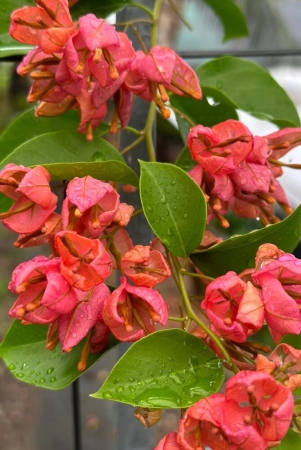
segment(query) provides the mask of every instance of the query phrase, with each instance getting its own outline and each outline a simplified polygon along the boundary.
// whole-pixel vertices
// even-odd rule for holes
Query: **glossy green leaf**
[[[193,160],[192,160],[190,152],[187,146],[185,146],[180,153],[175,163],[175,165],[187,172],[188,171],[192,169],[197,163]]]
[[[186,141],[187,135],[192,125],[202,124],[204,126],[210,127],[223,121],[230,119],[238,119],[237,113],[234,107],[223,103],[212,105],[210,105],[207,99],[199,100],[187,97],[181,97],[174,95],[170,96],[170,104],[178,111],[176,115],[179,128],[184,144]]]
[[[127,0],[111,0],[107,1],[93,0],[79,0],[79,2],[72,7],[70,11],[73,18],[76,19],[86,14],[91,13],[95,14],[98,18],[104,18],[113,13],[119,11],[124,8],[133,4],[134,2]]]
[[[65,388],[83,373],[77,370],[77,366],[85,340],[80,343],[69,353],[62,353],[59,347],[51,351],[45,349],[47,327],[40,325],[32,325],[24,326],[18,321],[14,321],[0,347],[0,355],[13,375],[24,382],[32,384],[49,389],[56,390]],[[101,353],[89,355],[87,369],[109,350],[119,343],[114,337],[110,342],[109,346]]]
[[[207,5],[211,7],[222,23],[224,28],[224,36],[223,38],[224,42],[233,39],[248,36],[248,29],[245,17],[243,13],[239,7],[231,0],[203,0]]]
[[[152,408],[185,408],[201,399],[218,391],[224,378],[222,365],[217,357],[201,340],[190,334],[179,329],[170,329],[156,332],[134,343],[115,365],[106,381],[98,392],[92,395],[92,397],[107,399],[138,406]]]
[[[23,164],[27,166],[42,164],[66,163],[71,162],[84,162],[114,160],[124,162],[123,158],[117,150],[108,142],[101,138],[95,137],[93,141],[87,141],[83,135],[69,131],[59,131],[55,132],[47,132],[37,136],[10,150],[9,154],[1,160],[0,167],[12,162],[18,164]]]
[[[97,179],[107,181],[112,181],[130,185],[135,187],[139,187],[139,180],[135,172],[123,162],[115,160],[116,161],[90,162],[63,163],[59,164],[42,164],[50,172],[52,180],[71,180],[76,177],[83,177],[89,175]]]
[[[301,439],[300,435],[289,429],[289,431],[281,442],[281,444],[276,447],[274,447],[274,450],[296,450],[301,448]]]
[[[19,44],[14,45],[16,44],[12,43],[12,44],[9,43],[6,45],[3,44],[3,39],[6,37],[2,35],[1,37],[0,35],[0,59],[3,58],[10,56],[20,55],[24,55],[28,53],[33,47],[31,46]]]
[[[186,257],[198,246],[201,241],[206,222],[206,202],[203,194],[201,190],[193,180],[181,169],[173,165],[164,163],[148,163],[140,161],[141,168],[140,187],[140,195],[144,213],[153,231],[173,254],[179,256]]]
[[[249,267],[254,267],[254,259],[259,246],[264,243],[273,243],[286,252],[292,252],[298,243],[301,235],[301,206],[299,206],[291,215],[279,223],[267,226],[261,229],[253,231],[244,235],[234,236],[221,243],[201,252],[191,255],[191,258],[198,268],[203,271],[206,275],[216,277],[225,274],[228,270],[233,270],[238,273]]]
[[[60,131],[69,131],[76,135],[78,134],[77,129],[79,121],[77,112],[73,111],[68,112],[62,116],[51,118],[35,118],[33,109],[27,111],[15,119],[0,137],[0,146],[1,150],[0,155],[1,161],[3,159],[19,146],[34,138],[48,133]],[[109,131],[109,125],[102,123],[94,132],[95,136],[101,136]]]
[[[211,96],[217,101],[227,104],[235,108],[243,110],[258,118],[270,121],[281,127],[300,126],[300,119],[293,103],[284,90],[272,77],[267,70],[252,62],[238,58],[228,56],[213,60],[199,67],[196,71],[200,81],[204,95]]]
[[[1,193],[0,196],[0,213],[8,211],[13,204],[14,202],[13,200],[7,197]]]

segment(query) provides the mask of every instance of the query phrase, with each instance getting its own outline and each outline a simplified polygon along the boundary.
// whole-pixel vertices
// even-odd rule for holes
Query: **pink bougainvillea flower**
[[[232,411],[232,407],[224,408],[224,413],[222,419],[222,427],[229,440],[234,443],[240,445],[256,433],[265,443],[264,449],[277,445],[287,432],[292,418],[294,400],[292,395],[288,388],[280,384],[271,376],[262,372],[242,371],[228,380],[226,384],[225,398],[226,404],[229,401],[237,402],[236,411],[240,416],[240,420],[235,420]],[[250,446],[241,448],[255,448]],[[245,404],[250,406],[239,406]]]
[[[271,374],[284,384],[289,389],[293,391],[301,386],[301,377],[300,373],[301,369],[301,351],[287,344],[284,343],[277,346],[273,351],[268,358],[261,354],[257,354],[256,366],[256,370]]]
[[[107,227],[105,232],[106,236],[106,248],[111,257],[113,264],[113,268],[120,268],[120,261],[122,256],[133,248],[133,244],[131,239],[129,235],[125,229],[117,226]]]
[[[135,341],[154,331],[155,331],[155,323],[159,323],[163,325],[167,322],[168,316],[168,306],[161,296],[159,292],[150,288],[144,287],[131,286],[127,281],[125,277],[121,277],[121,284],[105,301],[103,309],[103,319],[117,339],[124,341]]]
[[[22,248],[37,246],[45,244],[49,242],[53,248],[53,242],[55,234],[62,230],[61,219],[61,215],[53,212],[45,222],[41,228],[32,233],[26,234],[20,234],[14,244],[15,247]]]
[[[189,408],[180,422],[177,439],[181,449],[190,450],[198,449],[202,450],[207,446],[215,450],[254,450],[252,449],[265,450],[278,445],[287,432],[292,419],[294,402],[291,392],[284,386],[277,383],[273,377],[266,373],[244,370],[227,380],[225,394],[214,394],[198,402]]]
[[[108,287],[103,283],[94,287],[90,292],[85,292],[75,289],[77,300],[77,304],[71,313],[58,316],[58,327],[59,339],[61,343],[63,351],[70,349],[79,343],[89,332],[96,324],[99,318],[105,300],[110,294]],[[99,339],[98,341],[98,347],[99,345]]]
[[[70,35],[74,32],[76,25],[72,20],[69,11],[67,0],[34,0],[38,7],[25,7],[14,11],[11,16],[11,25],[9,31],[11,36],[18,41],[26,44],[39,45],[45,53],[51,54],[62,50]]]
[[[11,310],[11,314],[18,318],[23,318],[28,321],[28,312],[32,313],[34,310],[36,315],[39,315],[39,308],[44,306],[51,312],[58,314],[67,314],[72,311],[77,301],[75,294],[71,287],[62,276],[60,272],[61,259],[57,258],[49,259],[42,256],[38,256],[31,260],[21,264],[14,270],[9,288],[13,292],[21,294]]]
[[[38,323],[42,324],[54,322],[58,315],[55,305],[53,310],[42,304],[43,298],[48,287],[48,277],[51,272],[59,272],[60,261],[57,257],[51,260],[43,256],[37,256],[31,260],[20,264],[16,268],[13,272],[11,280],[9,284],[9,289],[14,293],[19,294],[18,298],[12,307],[9,313],[11,317],[31,323]],[[55,297],[51,298],[55,304],[64,298],[64,290],[62,289],[59,300]],[[65,292],[69,297],[70,285]],[[69,306],[69,298],[67,298],[67,310]],[[66,287],[62,285],[62,288]]]
[[[98,319],[94,326],[93,333],[90,340],[90,352],[93,353],[98,353],[108,346],[109,342],[110,334],[110,330],[108,326],[106,325],[102,319]]]
[[[257,290],[250,282],[245,283],[237,276],[235,272],[228,272],[227,274],[217,278],[207,286],[204,299],[201,305],[206,311],[208,316],[216,331],[222,336],[237,342],[245,342],[248,336],[259,330],[263,326],[264,314],[263,303]]]
[[[22,193],[18,192],[17,189],[19,185],[24,177],[31,169],[23,166],[10,163],[5,166],[0,172],[0,192],[6,196],[12,199],[16,200],[22,196]]]
[[[50,179],[50,175],[48,171],[42,167],[38,166],[25,172],[22,166],[18,169],[18,165],[14,168],[9,165],[0,174],[2,182],[2,192],[12,198],[16,199],[15,203],[8,212],[0,214],[0,219],[2,219],[4,225],[17,233],[32,233],[40,228],[55,210],[57,202],[57,196],[51,192],[49,183]]]
[[[300,310],[297,303],[291,296],[287,294],[279,280],[268,273],[262,274],[259,279],[256,273],[251,276],[258,280],[262,290],[262,297],[264,305],[264,311],[265,319],[275,342],[278,343],[284,334],[299,334],[301,330],[301,317]]]
[[[123,227],[127,226],[130,220],[132,215],[135,210],[133,206],[126,203],[120,203],[117,212],[114,217],[111,224],[115,224],[120,226]]]
[[[161,439],[157,446],[153,449],[156,450],[183,450],[183,446],[182,448],[177,441],[177,433],[173,432],[169,433]]]
[[[253,137],[251,133],[245,125],[238,121],[231,119],[211,127],[212,129],[198,125],[190,130],[187,139],[187,145],[191,153],[192,158],[200,164],[203,169],[213,174],[227,174],[234,171],[253,149]]]
[[[259,246],[255,258],[255,262],[256,268],[257,270],[262,268],[263,266],[267,265],[274,260],[276,260],[285,253],[281,250],[275,245],[270,243],[266,243]]]
[[[83,88],[77,96],[76,98],[78,105],[80,116],[80,123],[78,129],[79,132],[86,135],[86,139],[90,141],[93,140],[93,130],[102,122],[105,117],[107,113],[107,105],[103,103],[100,107],[96,107],[92,99],[92,95],[93,89],[89,89]],[[93,87],[93,82],[89,84]]]
[[[271,157],[278,160],[280,158],[293,148],[301,144],[301,128],[284,128],[268,135],[264,136],[266,142],[271,151]]]
[[[198,402],[187,410],[179,425],[177,441],[180,449],[191,450],[205,450],[206,445],[215,450],[228,450],[229,448],[227,441],[224,436],[221,427],[222,407],[226,401],[223,394],[215,394]]]
[[[112,270],[112,264],[111,259],[105,249],[104,245],[98,240],[90,239],[79,235],[75,232],[71,231],[64,231],[57,234],[55,238],[55,246],[62,260],[60,268],[62,275],[73,288],[85,291],[93,289],[97,285],[103,282],[110,274]]]
[[[151,250],[150,246],[137,245],[121,257],[121,268],[123,269],[124,273],[135,285],[148,287],[150,288],[163,281],[171,274],[169,267],[162,254],[156,250]]]
[[[69,182],[66,192],[66,198],[63,203],[62,212],[62,223],[64,229],[72,229],[81,233],[86,229],[91,236],[95,238],[99,236],[104,229],[112,222],[118,210],[120,204],[119,199],[119,195],[113,187],[109,184],[95,179],[90,176],[80,178],[77,177]]]
[[[158,46],[156,46],[151,49],[149,54],[145,54],[141,51],[136,51],[136,57],[133,63],[126,81],[126,86],[130,91],[148,101],[154,100],[163,117],[168,118],[171,113],[164,104],[169,98],[167,94],[166,89],[170,90],[178,95],[186,95],[198,99],[202,99],[202,94],[197,77],[193,69],[189,66],[171,49]]]
[[[288,333],[295,334],[299,334],[301,330],[301,316],[299,307],[301,288],[301,261],[291,254],[281,254],[280,252],[278,259],[266,260],[264,265],[252,274],[252,279],[262,288],[262,294],[265,310],[265,318],[275,341],[278,342],[283,335]]]

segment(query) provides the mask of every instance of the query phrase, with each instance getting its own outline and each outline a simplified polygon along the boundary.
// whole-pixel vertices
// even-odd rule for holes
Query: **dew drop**
[[[129,389],[131,393],[133,393],[137,390],[132,386],[130,386]]]
[[[172,186],[175,186],[176,182],[175,180],[172,180],[171,183]]]
[[[119,386],[118,388],[117,386],[116,392],[118,393],[122,393],[124,390],[124,386]]]
[[[23,378],[25,374],[21,372],[19,373],[18,374],[17,372],[16,377],[21,378]]]
[[[92,161],[96,161],[94,162],[101,161],[105,161],[105,157],[99,152],[95,152],[97,153],[94,153],[92,157]]]
[[[36,372],[36,376],[39,376],[41,373],[42,372]]]
[[[165,196],[163,196],[160,201],[162,204],[166,204],[167,201]]]
[[[37,382],[34,378],[31,382],[31,384],[34,384],[34,386]]]
[[[47,368],[46,374],[49,375],[54,371],[54,368],[49,368],[48,370]]]
[[[173,236],[174,234],[173,230],[170,228],[168,228],[167,231],[168,236]]]
[[[158,181],[158,185],[162,185],[162,182],[160,181]]]
[[[56,377],[52,377],[50,380],[50,382],[56,382],[57,380],[57,378]]]
[[[134,382],[136,380],[134,378],[130,377],[127,379],[131,382]]]
[[[33,375],[34,374],[34,370],[31,370],[30,373],[30,375]]]
[[[218,81],[216,85],[217,89],[221,89],[222,88],[222,84],[219,82]]]
[[[46,382],[45,378],[42,378],[38,381],[42,384]]]
[[[151,206],[147,206],[147,210],[150,212],[154,211],[153,210],[153,208]]]
[[[112,398],[112,394],[108,392],[104,392],[103,394],[103,398],[108,399]]]
[[[214,381],[210,381],[209,385],[210,385],[211,388],[215,383]]]
[[[165,193],[168,194],[170,194],[170,191],[167,189],[165,189]]]
[[[24,361],[21,367],[21,370],[23,370],[27,367],[28,367],[27,363],[25,362]]]
[[[139,380],[137,383],[138,386],[141,386],[142,384],[141,380],[140,382]]]
[[[10,370],[15,370],[16,369],[15,365],[11,364],[8,366],[9,371]]]
[[[188,216],[188,214],[184,214],[183,218],[184,217],[185,220]]]

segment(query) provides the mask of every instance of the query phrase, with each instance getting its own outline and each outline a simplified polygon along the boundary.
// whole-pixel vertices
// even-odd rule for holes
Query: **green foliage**
[[[256,252],[259,246],[264,243],[273,243],[286,252],[292,252],[298,243],[301,233],[301,205],[293,213],[284,220],[276,224],[270,225],[264,228],[242,235],[234,236],[221,243],[201,252],[191,255],[191,258],[195,265],[207,275],[214,277],[220,276],[230,270],[234,270],[238,273],[249,267],[254,267],[254,260]]]
[[[296,450],[300,448],[301,444],[301,439],[300,435],[289,429],[289,431],[281,442],[279,446],[273,448],[276,450]]]
[[[253,116],[258,118],[267,120],[274,123],[280,127],[300,126],[300,121],[295,106],[286,93],[265,69],[252,62],[229,56],[213,60],[199,67],[196,71],[200,81],[204,95],[213,97],[218,102],[224,103],[233,107],[247,112]]]
[[[134,343],[130,348],[120,359],[115,366],[99,391],[91,396],[98,398],[108,399],[149,408],[184,408],[209,395],[218,391],[224,378],[222,366],[215,354],[199,339],[194,336],[179,329],[170,329],[156,332]]]
[[[211,7],[222,23],[224,28],[224,42],[233,39],[248,36],[248,29],[245,17],[243,13],[237,5],[231,0],[203,0],[207,5]]]
[[[181,169],[171,164],[153,163],[148,163],[140,161],[141,168],[140,187],[140,195],[144,213],[153,231],[173,254],[179,256],[186,257],[198,246],[201,241],[206,222],[206,202],[203,194],[201,190],[191,178]]]
[[[14,321],[0,346],[0,354],[11,373],[21,381],[49,389],[56,390],[63,389],[83,374],[77,370],[77,363],[79,362],[82,348],[86,340],[84,340],[72,349],[71,353],[62,353],[59,347],[51,351],[45,349],[45,344],[47,331],[47,327],[39,325],[29,325],[25,327],[18,321]],[[112,348],[118,344],[117,340],[112,338],[110,344],[103,352],[96,354],[90,354],[87,365],[87,369],[97,361],[102,356]]]

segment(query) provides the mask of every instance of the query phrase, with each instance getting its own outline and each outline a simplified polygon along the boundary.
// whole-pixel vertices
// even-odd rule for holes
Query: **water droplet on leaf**
[[[47,375],[50,375],[54,370],[54,368],[49,368],[46,372]]]

